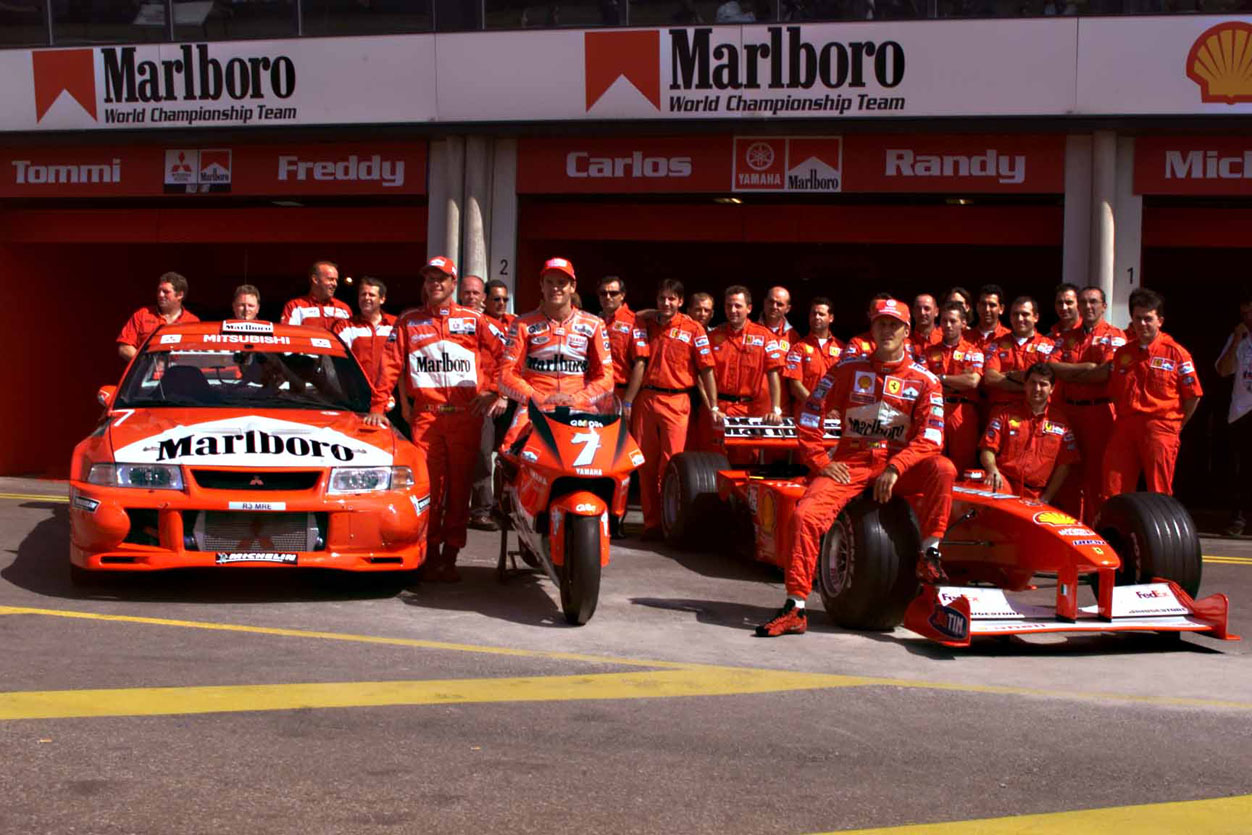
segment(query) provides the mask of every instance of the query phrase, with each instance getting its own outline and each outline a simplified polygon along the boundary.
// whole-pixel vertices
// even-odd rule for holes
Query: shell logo
[[[1037,513],[1033,517],[1036,524],[1055,526],[1067,526],[1077,524],[1077,520],[1070,516],[1060,511],[1051,510]]]
[[[1237,20],[1213,26],[1200,35],[1191,48],[1186,60],[1186,75],[1200,85],[1202,102],[1224,102],[1231,105],[1241,102],[1252,102],[1252,25]]]

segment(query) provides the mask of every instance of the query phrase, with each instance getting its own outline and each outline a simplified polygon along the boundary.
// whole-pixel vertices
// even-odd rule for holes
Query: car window
[[[224,408],[311,408],[369,412],[371,392],[369,384],[352,357],[291,351],[171,350],[146,352],[137,358],[122,383],[114,408],[191,407]]]

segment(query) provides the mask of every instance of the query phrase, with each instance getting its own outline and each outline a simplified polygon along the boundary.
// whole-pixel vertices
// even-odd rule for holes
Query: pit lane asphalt
[[[65,569],[67,518],[65,503],[22,496],[64,497],[63,484],[0,480],[0,718],[0,810],[0,832],[414,832],[418,831],[803,832],[958,820],[1252,794],[1252,647],[1192,635],[1171,646],[1148,636],[1112,635],[985,642],[960,652],[933,646],[903,631],[872,635],[843,632],[825,624],[815,595],[809,635],[764,641],[749,634],[782,600],[781,579],[770,569],[717,554],[688,554],[630,543],[615,549],[595,618],[583,629],[564,626],[551,583],[533,576],[495,582],[496,535],[472,532],[462,583],[399,592],[383,583],[344,590],[316,574],[242,571],[143,578],[85,592],[70,587]],[[1207,561],[1201,594],[1223,590],[1233,601],[1232,631],[1252,635],[1252,565]],[[1205,555],[1252,558],[1252,541],[1205,540]],[[341,690],[300,686],[342,682]]]

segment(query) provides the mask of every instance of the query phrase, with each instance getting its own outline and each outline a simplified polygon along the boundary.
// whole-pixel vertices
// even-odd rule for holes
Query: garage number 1
[[[600,436],[594,430],[575,434],[570,439],[571,443],[582,446],[580,453],[573,463],[574,467],[583,467],[588,466],[593,462],[595,455],[601,444]]]

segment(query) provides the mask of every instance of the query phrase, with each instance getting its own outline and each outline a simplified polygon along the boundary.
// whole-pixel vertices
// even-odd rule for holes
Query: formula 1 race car
[[[913,510],[901,497],[881,505],[866,494],[849,503],[823,540],[815,583],[831,620],[843,628],[884,631],[900,625],[946,646],[968,646],[973,637],[1060,632],[1152,631],[1162,633],[1205,632],[1219,639],[1239,639],[1227,632],[1228,599],[1219,593],[1195,601],[1201,578],[1200,544],[1193,521],[1178,500],[1161,494],[1132,493],[1115,497],[1105,504],[1092,530],[1061,511],[1033,500],[982,488],[980,471],[969,471],[954,489],[950,526],[940,548],[953,586],[920,586],[913,574],[920,538]],[[672,458],[663,484],[663,529],[670,544],[690,546],[719,532],[739,533],[736,539],[753,543],[753,558],[784,568],[792,547],[791,517],[809,479],[807,468],[784,461],[733,468],[721,453],[689,452]],[[727,418],[724,445],[736,461],[753,452],[761,462],[797,447],[794,425],[788,418],[782,426],[766,426],[757,418]],[[1034,605],[1014,600],[1012,593],[1032,590],[1036,575],[1056,575],[1055,604]],[[827,420],[825,436],[828,447],[838,442],[839,423]],[[1080,606],[1080,585],[1092,586],[1094,602]]]

